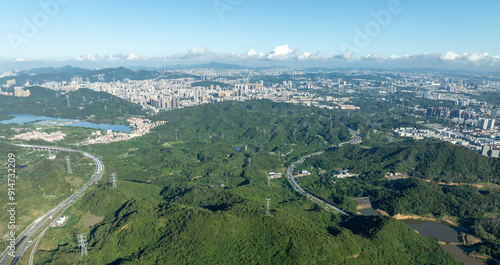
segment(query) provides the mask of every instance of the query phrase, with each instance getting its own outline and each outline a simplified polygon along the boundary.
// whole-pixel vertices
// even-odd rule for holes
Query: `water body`
[[[435,238],[442,242],[451,243],[459,243],[459,233],[454,229],[448,226],[439,223],[428,221],[414,220],[408,219],[401,221],[406,224],[413,229],[418,231],[421,235],[426,237]],[[482,265],[485,264],[465,254],[466,251],[455,245],[442,245],[442,248],[447,252],[466,265]],[[367,209],[363,209],[358,211],[364,216],[370,216],[379,215],[379,213],[370,208]]]
[[[457,231],[449,226],[434,222],[429,221],[413,220],[410,219],[406,220],[401,221],[406,224],[413,229],[419,232],[423,236],[437,239],[442,242],[449,243],[460,243],[458,236],[459,235]]]
[[[462,249],[457,246],[453,245],[442,245],[442,248],[447,252],[466,265],[484,265],[484,263],[466,255]]]
[[[435,238],[442,242],[449,243],[460,243],[457,230],[445,225],[438,223],[429,221],[413,220],[407,219],[409,220],[402,220],[402,222],[406,224],[413,229],[418,231],[421,235],[426,237]],[[442,245],[442,248],[447,252],[462,262],[466,265],[478,265],[485,264],[471,257],[467,256],[461,248],[455,245]]]
[[[132,130],[128,127],[123,125],[98,124],[86,122],[76,122],[71,119],[54,118],[43,116],[37,116],[29,114],[8,114],[14,116],[14,119],[8,120],[0,121],[0,124],[12,124],[16,123],[22,125],[26,123],[32,123],[32,122],[48,120],[63,123],[59,126],[64,126],[81,127],[88,128],[105,130],[109,130],[128,133]]]
[[[369,208],[367,209],[362,209],[358,211],[364,216],[377,216],[380,214],[374,210],[375,209]]]

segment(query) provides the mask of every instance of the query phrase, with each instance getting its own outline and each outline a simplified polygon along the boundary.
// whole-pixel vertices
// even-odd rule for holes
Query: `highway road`
[[[340,147],[346,144],[351,144],[356,145],[361,144],[362,140],[362,139],[361,135],[356,132],[355,130],[348,128],[352,136],[351,140],[346,142],[340,143],[338,146]]]
[[[304,190],[298,183],[296,179],[297,177],[293,175],[295,170],[298,165],[302,163],[308,158],[313,156],[320,155],[324,153],[324,151],[314,153],[306,156],[300,159],[295,162],[289,167],[287,169],[287,178],[290,183],[295,190],[300,193],[306,196],[311,200],[316,203],[323,206],[325,209],[329,210],[333,210],[339,212],[339,213],[348,216],[350,215],[345,212],[337,207],[332,205],[310,193]]]
[[[56,207],[43,216],[36,220],[25,229],[16,239],[16,251],[14,257],[8,256],[9,248],[8,248],[0,255],[0,265],[6,265],[10,261],[11,265],[17,264],[26,251],[29,249],[37,235],[40,237],[34,241],[38,242],[46,228],[53,222],[58,219],[61,214],[67,209],[91,187],[96,182],[102,177],[104,170],[104,166],[101,160],[90,154],[72,149],[56,147],[25,145],[17,145],[17,146],[39,150],[63,151],[68,152],[78,152],[82,153],[87,157],[93,160],[96,166],[96,169],[89,182]]]
[[[294,173],[297,166],[302,163],[308,158],[313,156],[320,155],[324,153],[324,151],[320,151],[322,152],[317,152],[303,157],[295,162],[287,168],[287,178],[290,183],[295,190],[300,193],[304,195],[317,204],[322,205],[325,209],[330,210],[336,211],[344,215],[349,216],[349,214],[339,208],[335,206],[330,204],[305,190],[298,184],[297,180],[297,176],[294,176]],[[357,132],[352,129],[348,128],[352,136],[351,140],[343,143],[339,144],[340,147],[346,144],[351,144],[356,145],[362,143],[362,138]]]

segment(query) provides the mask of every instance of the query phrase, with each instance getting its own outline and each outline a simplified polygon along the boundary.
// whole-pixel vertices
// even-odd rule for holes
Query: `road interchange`
[[[104,166],[101,160],[94,156],[88,153],[76,150],[66,148],[42,146],[30,145],[16,145],[22,147],[37,150],[66,151],[64,152],[79,152],[91,159],[92,159],[96,166],[95,171],[90,180],[86,184],[57,206],[44,215],[33,222],[16,238],[15,251],[14,256],[9,255],[10,249],[9,247],[0,255],[0,265],[4,265],[8,264],[12,265],[16,265],[20,260],[24,254],[31,246],[33,242],[32,240],[36,238],[36,246],[49,225],[56,220],[78,199],[96,182],[102,177],[104,170]],[[30,258],[31,263],[34,258]],[[32,252],[36,251],[35,247]]]

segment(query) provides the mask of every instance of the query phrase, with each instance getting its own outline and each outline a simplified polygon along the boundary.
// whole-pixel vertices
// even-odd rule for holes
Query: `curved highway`
[[[10,248],[8,248],[0,255],[0,265],[8,264],[9,260],[11,265],[17,264],[23,255],[30,247],[35,236],[43,234],[44,230],[49,224],[58,219],[58,217],[89,189],[92,185],[102,177],[104,169],[103,163],[96,157],[88,153],[66,148],[41,146],[27,145],[16,145],[21,147],[30,148],[37,150],[66,151],[64,152],[78,152],[82,153],[87,157],[93,160],[96,166],[96,170],[88,183],[65,200],[56,207],[43,216],[36,220],[25,229],[16,239],[16,248],[14,258],[8,254]],[[41,237],[36,239],[37,243]]]
[[[304,190],[298,183],[296,179],[297,177],[293,175],[293,174],[295,170],[298,165],[304,162],[304,160],[312,156],[320,155],[324,153],[324,151],[314,153],[306,156],[293,163],[290,167],[287,168],[287,178],[288,180],[296,191],[306,196],[311,200],[316,203],[325,207],[325,209],[329,210],[333,210],[339,212],[339,213],[348,216],[350,215],[345,212],[337,207],[332,205],[310,193]]]
[[[333,210],[338,212],[344,215],[349,216],[349,214],[339,208],[335,206],[330,204],[322,199],[321,199],[305,190],[298,184],[297,180],[297,176],[293,175],[297,166],[302,163],[308,158],[313,156],[320,155],[324,153],[324,151],[320,151],[303,157],[292,164],[287,168],[287,178],[290,183],[295,190],[309,198],[313,202],[324,206],[325,209],[329,210]],[[349,128],[348,128],[352,136],[351,140],[343,143],[339,144],[340,147],[346,144],[354,144],[354,145],[362,143],[362,137],[355,131]]]

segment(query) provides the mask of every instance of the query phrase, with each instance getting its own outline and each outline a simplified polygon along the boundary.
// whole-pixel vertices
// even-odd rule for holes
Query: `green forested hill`
[[[394,144],[380,147],[366,148],[351,146],[345,146],[341,148],[333,148],[322,155],[308,159],[299,169],[312,169],[313,175],[299,179],[303,187],[352,212],[356,212],[356,203],[350,198],[369,196],[373,207],[387,212],[391,215],[403,214],[431,217],[439,219],[450,217],[455,218],[460,226],[467,228],[473,233],[485,241],[477,246],[480,252],[496,257],[500,257],[498,249],[500,234],[500,190],[498,185],[500,181],[500,160],[479,155],[466,148],[450,144],[425,141],[414,141],[406,143]],[[347,167],[354,173],[360,173],[359,177],[343,179],[334,179],[332,175],[335,171]],[[410,178],[390,181],[383,176],[388,172],[408,174]]]
[[[9,76],[0,78],[0,84],[5,84],[7,80],[15,79],[17,84],[24,84],[28,82],[32,84],[41,84],[48,81],[62,82],[63,81],[70,82],[72,78],[81,77],[85,82],[87,79],[91,82],[104,81],[102,82],[123,81],[124,79],[137,80],[153,79],[161,75],[157,72],[144,70],[134,71],[123,67],[113,68],[108,68],[97,70],[92,70],[68,66],[58,68],[42,68],[19,72],[17,76]],[[99,80],[99,75],[103,76],[104,80]]]
[[[284,178],[271,181],[271,188],[267,184],[267,172],[284,172],[286,165],[304,155],[349,139],[349,132],[343,124],[336,121],[340,112],[332,112],[333,121],[319,114],[320,109],[262,101],[238,103],[228,102],[166,112],[155,118],[169,121],[147,136],[124,142],[88,147],[88,151],[101,156],[106,168],[106,174],[96,187],[92,188],[67,214],[72,218],[66,227],[49,230],[42,241],[36,259],[37,264],[213,264],[460,264],[438,246],[435,240],[423,238],[403,224],[385,217],[361,217],[343,218],[322,209],[294,191]],[[89,240],[89,257],[81,258],[75,240],[76,234],[87,233]],[[111,189],[108,175],[116,171],[118,178],[118,188]],[[84,214],[102,217],[102,221],[86,225]],[[265,199],[271,198],[271,216],[266,216]]]
[[[87,89],[81,89],[69,93],[70,108],[67,106],[66,97],[65,95],[55,91],[40,87],[28,87],[31,92],[31,96],[23,98],[0,95],[0,112],[7,113],[23,113],[46,116],[57,118],[87,119],[91,118],[99,121],[110,120],[115,120],[120,117],[128,117],[131,115],[144,115],[145,113],[139,105],[127,101],[104,92],[97,92]]]
[[[500,160],[495,158],[489,158],[476,153],[467,148],[458,146],[448,143],[422,142],[412,142],[407,144],[396,144],[372,148],[368,149],[357,146],[346,146],[340,149],[333,149],[321,156],[311,158],[307,163],[326,169],[349,167],[355,172],[360,173],[366,173],[371,171],[378,173],[378,177],[381,178],[383,173],[390,172],[397,172],[406,173],[419,178],[445,182],[471,183],[484,182],[500,183]]]

